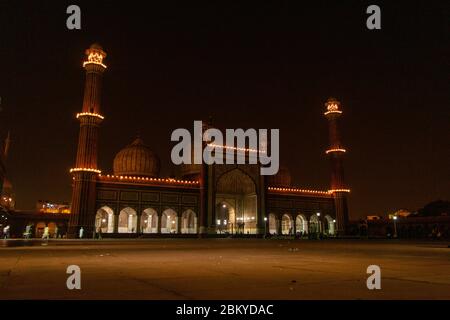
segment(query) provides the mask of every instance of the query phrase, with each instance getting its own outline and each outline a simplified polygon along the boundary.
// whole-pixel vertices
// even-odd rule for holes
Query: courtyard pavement
[[[58,240],[25,242],[21,240],[0,240],[0,299],[271,299],[450,299],[450,252],[449,243],[439,242],[413,242],[397,240],[311,240],[215,239],[132,239],[126,240]],[[81,269],[81,290],[68,290],[66,286],[67,277],[66,270],[69,265],[78,265]],[[378,265],[381,269],[381,290],[368,290],[366,286],[367,275],[366,270],[369,265]]]

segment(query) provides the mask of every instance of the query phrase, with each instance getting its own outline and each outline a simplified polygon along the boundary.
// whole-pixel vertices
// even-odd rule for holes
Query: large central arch
[[[257,202],[256,185],[252,178],[241,170],[237,168],[224,173],[218,180],[216,187],[215,212],[216,212],[214,224],[216,227],[216,232],[221,233],[225,232],[230,233],[253,234],[257,234]]]

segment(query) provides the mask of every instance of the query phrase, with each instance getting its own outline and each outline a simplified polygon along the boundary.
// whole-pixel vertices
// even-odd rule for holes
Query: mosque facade
[[[104,117],[101,112],[101,86],[103,74],[108,67],[103,63],[107,53],[95,43],[86,52],[86,59],[83,64],[86,74],[86,78],[82,110],[77,115],[80,125],[77,154],[74,167],[71,171],[73,182],[72,202],[67,237],[78,238],[81,228],[86,236],[101,232],[103,237],[128,237],[165,235],[169,236],[256,235],[272,234],[299,235],[325,234],[331,236],[346,235],[348,223],[347,199],[349,191],[345,185],[343,171],[343,158],[346,151],[342,145],[339,133],[339,122],[342,112],[339,101],[331,97],[325,104],[324,114],[329,124],[329,148],[324,153],[329,159],[331,167],[330,190],[313,190],[298,188],[291,185],[291,178],[288,168],[282,166],[275,176],[261,176],[259,164],[180,164],[178,178],[165,178],[160,176],[161,163],[157,155],[138,137],[116,155],[113,162],[113,172],[105,175],[97,166],[97,152],[98,132]]]

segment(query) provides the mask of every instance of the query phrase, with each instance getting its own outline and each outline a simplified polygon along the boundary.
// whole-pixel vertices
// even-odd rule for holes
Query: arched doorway
[[[141,225],[140,223],[142,233],[157,233],[158,217],[156,210],[152,208],[147,208],[142,212],[141,219]]]
[[[326,224],[325,222],[325,233],[331,236],[335,235],[335,221],[331,216],[327,215],[325,217]]]
[[[172,209],[167,209],[163,211],[161,219],[161,233],[177,233],[177,213]]]
[[[315,234],[319,233],[320,230],[319,225],[319,220],[317,215],[313,214],[314,215],[311,215],[309,223],[309,232],[313,234]]]
[[[197,218],[195,212],[189,209],[185,210],[182,214],[181,223],[182,223],[181,228],[181,233],[188,234],[193,234],[197,233]]]
[[[113,210],[109,207],[107,206],[103,206],[97,211],[95,219],[95,224],[96,230],[97,232],[99,228],[100,229],[102,233],[113,233],[114,231],[114,214]]]
[[[293,234],[293,222],[291,216],[287,214],[284,214],[282,217],[282,230],[281,230],[283,235],[288,235]]]
[[[121,210],[119,216],[119,221],[118,232],[121,233],[135,233],[137,232],[136,227],[137,229],[137,215],[135,210],[129,207],[128,207]]]
[[[277,219],[275,215],[276,214],[270,213],[269,216],[269,234],[274,235],[278,233],[278,228]]]
[[[56,223],[52,222],[50,222],[47,224],[49,236],[51,238],[55,238],[56,236],[57,230],[58,232]]]
[[[44,222],[39,222],[36,224],[35,233],[35,237],[38,238],[42,238],[46,225],[46,223]]]
[[[256,186],[252,178],[241,170],[236,168],[225,173],[218,179],[216,187],[215,212],[215,221],[217,233],[225,230],[229,232],[245,234],[257,234],[257,201]],[[227,221],[224,227],[224,220]],[[217,224],[220,219],[220,225]]]
[[[215,209],[216,219],[215,224],[217,233],[233,234],[238,231],[237,229],[238,227],[236,221],[236,212],[234,206],[230,202],[226,201],[222,201],[216,205],[216,211]]]
[[[302,214],[298,214],[296,218],[296,233],[299,234],[303,235],[308,233],[308,222],[306,217]]]

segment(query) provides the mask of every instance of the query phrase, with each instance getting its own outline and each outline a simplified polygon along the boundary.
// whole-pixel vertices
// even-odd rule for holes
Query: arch
[[[136,212],[133,208],[129,207],[126,207],[120,211],[119,217],[118,230],[119,233],[135,233],[137,232],[136,227],[137,229],[137,216]]]
[[[177,233],[177,227],[178,223],[177,214],[173,209],[167,209],[163,211],[161,218],[161,233]]]
[[[42,221],[36,224],[35,231],[35,237],[40,238],[43,236],[46,225],[46,223]]]
[[[307,234],[308,232],[308,221],[305,215],[301,214],[298,214],[296,218],[296,232],[299,234]]]
[[[242,170],[238,168],[234,168],[225,172],[218,177],[217,181],[216,190],[220,190],[220,192],[227,193],[236,193],[241,194],[256,193],[256,184],[252,177],[248,174]]]
[[[332,236],[335,235],[335,221],[331,216],[327,215],[325,217],[326,224],[325,222],[325,233]]]
[[[310,216],[309,223],[309,233],[314,233],[312,234],[319,233],[320,230],[319,225],[319,220],[317,215],[314,214]]]
[[[221,234],[222,233],[229,233],[233,234],[235,231],[238,232],[238,225],[241,221],[241,217],[236,218],[236,212],[235,208],[231,203],[233,202],[232,199],[221,200],[216,204],[215,211],[215,216],[216,220],[215,222],[216,228],[216,232]],[[218,201],[220,200],[215,200]]]
[[[270,213],[269,216],[269,234],[277,234],[278,232],[278,225],[276,215],[272,213]]]
[[[95,221],[96,232],[102,231],[100,232],[104,233],[113,233],[114,231],[114,214],[113,210],[109,207],[108,206],[104,206],[99,209],[98,209],[96,214]]]
[[[56,236],[57,230],[58,229],[56,223],[54,222],[50,222],[47,224],[49,236],[50,238],[54,238]]]
[[[293,234],[293,220],[289,214],[283,214],[281,222],[281,230],[283,235],[288,235]]]
[[[141,217],[141,225],[140,223],[142,233],[157,233],[158,225],[158,217],[157,212],[155,209],[151,208],[147,208],[142,212]]]
[[[257,210],[257,197],[255,181],[245,172],[239,168],[235,168],[227,171],[218,177],[216,185],[215,211],[216,227],[217,233],[222,231],[249,234],[256,234],[258,221]],[[228,207],[223,209],[219,206],[224,204]],[[225,227],[223,224],[224,219],[227,221]]]
[[[197,219],[196,215],[194,211],[190,209],[186,209],[182,214],[181,221],[181,233],[189,234],[193,234],[197,233]]]

